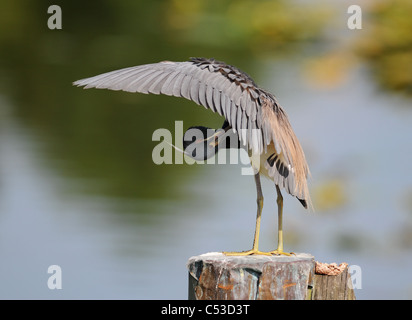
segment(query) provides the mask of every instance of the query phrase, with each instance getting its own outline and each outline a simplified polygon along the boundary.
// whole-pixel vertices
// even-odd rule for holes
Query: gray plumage
[[[169,95],[189,99],[225,117],[243,145],[253,154],[262,155],[264,160],[260,167],[268,172],[262,172],[271,178],[278,186],[297,198],[310,204],[310,198],[307,186],[307,178],[309,171],[303,151],[294,133],[285,113],[272,94],[258,87],[248,75],[235,67],[213,59],[193,58],[189,61],[181,62],[162,61],[163,62],[132,67],[106,73],[74,82],[75,86],[84,86],[85,89],[94,88]],[[272,155],[276,155],[277,162],[272,162]]]

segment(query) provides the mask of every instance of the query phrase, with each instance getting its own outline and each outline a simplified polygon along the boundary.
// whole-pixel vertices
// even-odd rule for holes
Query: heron
[[[191,58],[187,61],[179,62],[167,61],[130,67],[105,73],[92,77],[76,81],[72,84],[86,88],[118,90],[148,94],[160,94],[185,98],[205,107],[225,118],[222,128],[204,139],[183,144],[186,151],[190,145],[204,143],[205,149],[204,159],[215,153],[221,137],[229,133],[236,136],[240,145],[247,150],[253,167],[257,198],[257,215],[252,249],[239,252],[223,252],[227,255],[284,255],[288,256],[294,253],[284,251],[283,240],[283,202],[282,189],[294,197],[307,209],[312,207],[307,181],[310,174],[305,155],[299,141],[294,132],[287,115],[273,94],[257,86],[253,79],[247,74],[236,67],[211,58]],[[278,218],[278,239],[277,248],[272,251],[259,251],[259,241],[261,218],[264,201],[260,177],[261,174],[273,180],[276,189]],[[198,126],[197,128],[206,132],[206,127]]]

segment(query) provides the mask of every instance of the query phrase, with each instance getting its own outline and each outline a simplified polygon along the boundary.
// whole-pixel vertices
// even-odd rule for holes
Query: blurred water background
[[[249,249],[252,244],[256,211],[254,182],[252,176],[241,176],[241,165],[154,165],[151,152],[158,142],[152,140],[152,133],[160,127],[174,131],[175,120],[183,121],[185,129],[195,124],[219,128],[223,119],[185,99],[99,90],[84,91],[71,85],[74,80],[125,67],[165,60],[183,61],[193,56],[213,57],[239,67],[251,75],[260,86],[274,93],[287,112],[306,153],[312,175],[310,187],[316,211],[308,214],[293,197],[285,195],[284,224],[286,250],[311,253],[320,262],[345,262],[362,268],[362,287],[354,291],[358,299],[412,299],[412,293],[412,110],[411,106],[412,82],[412,4],[407,0],[361,1],[363,30],[350,30],[347,25],[349,1],[255,1],[172,0],[168,1],[44,1],[5,0],[0,11],[0,299],[187,299],[187,271],[185,265],[190,256],[212,251]],[[265,202],[262,221],[261,249],[270,250],[276,246],[276,193],[272,181],[263,180]],[[60,30],[47,29],[48,7],[53,4],[61,5],[64,27]],[[62,290],[47,289],[48,267],[55,264],[62,268]]]

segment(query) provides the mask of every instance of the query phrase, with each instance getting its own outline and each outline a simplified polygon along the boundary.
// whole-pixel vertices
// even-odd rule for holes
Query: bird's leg
[[[240,252],[224,252],[225,255],[229,255],[233,256],[235,255],[244,256],[256,254],[267,255],[271,255],[271,253],[269,252],[263,252],[258,250],[259,240],[260,229],[261,215],[263,207],[263,196],[262,192],[259,171],[255,176],[255,180],[257,192],[257,212],[255,232],[254,238],[253,247],[251,250]]]
[[[278,255],[284,255],[289,256],[295,253],[288,253],[283,251],[283,197],[281,193],[280,189],[277,184],[276,187],[277,195],[278,215],[278,246],[276,250],[270,252],[273,254]]]

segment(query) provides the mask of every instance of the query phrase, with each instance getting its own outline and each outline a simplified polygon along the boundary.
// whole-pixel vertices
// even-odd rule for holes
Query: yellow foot
[[[265,255],[270,256],[273,254],[270,252],[266,252],[260,251],[256,249],[251,249],[251,250],[239,252],[223,252],[224,255],[231,256],[240,256],[257,255]]]
[[[278,250],[274,250],[270,252],[270,254],[275,255],[283,255],[288,256],[295,255],[295,253],[293,252],[288,253],[283,251],[284,250],[280,250],[276,249]]]

